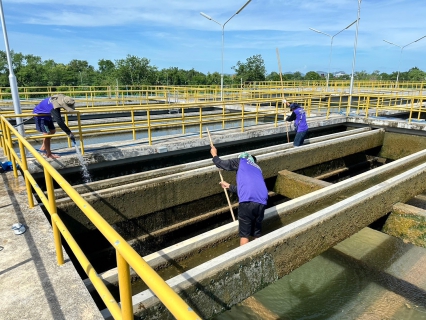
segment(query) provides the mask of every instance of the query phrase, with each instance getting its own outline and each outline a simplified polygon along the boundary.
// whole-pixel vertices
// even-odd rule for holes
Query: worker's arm
[[[211,146],[211,151],[210,149],[211,154],[213,157],[213,161],[216,166],[221,169],[229,171],[237,171],[239,167],[239,160],[241,160],[237,158],[228,160],[223,160],[218,157],[217,153],[217,149],[213,146]]]
[[[53,119],[64,132],[71,137],[72,135],[71,131],[64,122],[61,116],[61,114],[60,109],[55,109],[55,108],[51,110],[51,115]]]
[[[216,155],[213,159],[214,164],[219,168],[228,171],[237,171],[239,167],[239,160],[241,159],[236,158],[227,160],[223,160],[221,159],[217,156]]]
[[[291,115],[287,117],[285,121],[291,122],[292,121],[296,120],[296,116],[295,112],[291,112],[293,113]]]
[[[220,183],[223,188],[225,189],[229,189],[229,191],[233,193],[237,193],[237,187],[236,185],[232,185],[225,181],[221,181]]]

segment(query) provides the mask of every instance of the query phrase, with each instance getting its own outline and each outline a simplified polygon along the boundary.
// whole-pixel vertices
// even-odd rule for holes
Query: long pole
[[[9,70],[9,80],[14,108],[15,115],[21,114],[21,108],[18,87],[16,78],[14,74],[13,69],[8,40],[6,27],[3,10],[2,1],[0,0],[0,14],[2,26],[5,45],[8,64]],[[21,126],[22,122],[22,118],[16,117],[16,124],[18,127],[18,132],[23,136],[25,135],[24,128]]]
[[[358,0],[358,7],[356,25],[356,30],[354,46],[354,51],[353,60],[351,77],[350,84],[349,96],[348,101],[347,116],[349,115],[351,107],[352,97],[353,88],[354,78],[354,73],[356,58],[356,51],[357,45],[358,31],[360,16],[360,11],[361,1],[363,0]]]
[[[225,25],[223,25],[222,28],[222,41],[221,58],[221,101],[223,101],[223,90],[224,72],[224,29]]]
[[[282,72],[280,60],[279,50],[280,49],[276,48],[277,57],[279,69],[280,78],[281,82],[281,86],[283,93],[283,98],[285,101],[284,92],[283,81],[282,76]],[[283,115],[286,128],[287,141],[288,143],[290,142],[289,139],[288,125],[286,121],[285,120],[285,111]]]
[[[235,217],[233,211],[229,197],[229,196],[225,188],[223,188],[224,191],[226,196],[229,207],[233,220],[234,221],[235,221]],[[207,127],[207,131],[209,138],[210,142],[210,146],[212,147],[214,146],[212,141],[210,133],[208,128]],[[218,170],[221,180],[222,183],[223,181],[223,177],[219,168],[219,172]]]

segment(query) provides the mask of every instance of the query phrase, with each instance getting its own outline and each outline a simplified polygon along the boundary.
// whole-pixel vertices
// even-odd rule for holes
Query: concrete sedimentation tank
[[[97,154],[85,155],[88,165],[98,173],[97,181],[84,184],[75,184],[75,188],[144,258],[203,318],[210,318],[249,297],[355,233],[387,216],[397,203],[405,203],[423,193],[426,188],[426,139],[423,135],[424,128],[415,130],[392,128],[386,124],[362,123],[358,118],[348,123],[344,117],[328,120],[319,120],[311,124],[312,134],[303,147],[293,148],[291,143],[284,143],[283,128],[258,128],[244,132],[214,132],[212,136],[220,155],[227,159],[246,149],[256,156],[271,195],[264,219],[264,236],[242,247],[238,247],[238,222],[233,222],[222,190],[218,184],[219,176],[209,157],[209,144],[207,139],[174,141],[165,146],[168,152],[152,152],[152,147],[134,148],[132,158],[119,156],[107,163],[116,165],[115,178],[102,179],[102,167],[106,167],[105,158],[96,164]],[[112,248],[105,244],[91,223],[58,188],[58,212],[105,281],[113,287],[117,279]],[[133,303],[135,315],[141,318],[172,318],[168,312],[151,292],[135,279]],[[147,169],[133,174],[120,176],[120,166],[127,173],[133,164],[139,168],[144,157],[143,164]],[[235,173],[223,172],[224,180],[235,182]],[[231,196],[233,208],[238,213],[238,198]],[[159,159],[173,165],[159,169]],[[270,141],[278,138],[282,141],[271,146]],[[73,159],[63,158],[64,163],[72,163]],[[104,317],[108,317],[108,310],[103,310]],[[90,282],[86,281],[88,289],[92,290]],[[37,172],[37,165],[33,164],[33,171]]]

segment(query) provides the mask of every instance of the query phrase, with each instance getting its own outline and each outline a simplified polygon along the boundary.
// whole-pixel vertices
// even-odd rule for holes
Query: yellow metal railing
[[[233,122],[240,122],[241,132],[245,130],[244,122],[248,120],[254,120],[255,125],[267,118],[278,127],[278,117],[283,115],[289,110],[281,108],[281,98],[268,99],[236,100],[218,104],[206,101],[199,103],[180,103],[168,105],[127,105],[119,108],[102,106],[90,108],[79,107],[73,112],[64,112],[65,122],[70,129],[79,140],[81,149],[84,155],[84,136],[122,132],[132,132],[132,137],[136,141],[136,132],[147,132],[148,145],[152,145],[154,131],[168,128],[181,128],[181,133],[185,134],[187,128],[191,126],[200,126],[200,138],[204,137],[202,127],[214,123],[222,123],[223,129],[226,123]],[[27,140],[41,139],[47,137],[67,137],[64,132],[53,135],[42,135],[36,131],[34,125],[29,126],[27,122],[22,125]],[[85,115],[109,114],[113,115],[106,121],[83,124],[81,118]],[[29,113],[18,115],[7,113],[2,115],[8,119],[19,117],[29,119],[35,115]],[[163,115],[153,115],[153,113],[173,110],[179,112]],[[115,112],[125,113],[129,115],[122,118],[114,117]],[[76,114],[76,121],[71,121],[70,116]],[[208,111],[213,107],[217,108],[216,112]],[[199,111],[189,113],[189,109]],[[72,144],[68,138],[68,148]],[[147,115],[140,115],[142,113]]]
[[[31,145],[7,120],[4,116],[0,116],[2,133],[1,138],[1,145],[7,158],[12,162],[14,176],[18,177],[18,166],[20,166],[25,182],[30,208],[34,207],[34,200],[32,194],[32,188],[41,200],[51,217],[58,265],[64,264],[61,234],[71,249],[110,312],[115,319],[122,319],[129,320],[134,318],[132,300],[129,268],[132,267],[139,276],[177,319],[201,319],[198,315],[190,308],[144,260],[101,216]],[[120,304],[116,301],[62,221],[57,212],[53,181],[58,184],[104,236],[116,250],[119,279]],[[27,152],[31,153],[38,162],[42,165],[46,182],[46,194],[42,191],[29,171],[26,156]],[[19,147],[19,155],[13,147],[13,141],[18,141]]]
[[[160,103],[170,104],[177,103],[221,102],[221,91],[220,86],[167,86],[130,85],[126,86],[74,86],[52,87],[29,87],[19,88],[19,92],[23,109],[29,109],[46,97],[59,92],[72,96],[77,100],[79,107],[85,107],[89,108],[99,106],[101,103],[105,105],[121,107],[128,105],[141,105]],[[285,95],[310,95],[349,94],[350,80],[331,80],[327,89],[325,80],[304,80],[302,81],[268,81],[244,83],[243,87],[230,85],[224,87],[223,96],[225,101],[274,98]],[[397,88],[394,81],[354,81],[353,90],[354,95],[367,93],[376,94],[387,94],[400,96],[415,95],[422,95],[426,82],[399,82]],[[10,88],[2,87],[0,91],[0,105],[12,107]]]
[[[284,96],[288,101],[300,103],[305,109],[308,116],[320,115],[330,117],[332,113],[367,117],[386,115],[399,112],[409,112],[408,121],[418,120],[424,118],[425,110],[423,106],[425,99],[423,95],[416,94],[386,93],[373,93],[367,92],[354,94],[351,106],[348,105],[348,95],[344,92],[332,93],[328,92],[290,91],[283,93],[282,88],[275,89],[248,91],[240,100],[237,96],[234,100],[218,101],[206,97],[200,102],[187,102],[183,99],[176,103],[169,103],[165,100],[155,104],[145,101],[136,101],[120,106],[105,106],[105,98],[92,99],[93,106],[89,108],[78,106],[76,112],[64,113],[66,123],[80,141],[80,146],[84,155],[84,137],[95,134],[101,134],[131,132],[133,140],[137,140],[137,133],[146,132],[149,145],[152,145],[156,131],[167,128],[180,128],[183,135],[189,127],[198,126],[200,138],[203,138],[203,127],[215,123],[221,123],[223,128],[229,123],[239,124],[243,133],[247,122],[251,120],[256,124],[261,123],[273,123],[276,128],[280,120],[290,111],[282,107],[281,101]],[[26,122],[23,126],[27,140],[45,138]],[[112,114],[108,120],[81,123],[84,115]],[[6,119],[20,117],[29,119],[34,115],[28,111],[20,115],[15,115],[7,111],[0,112]],[[126,117],[114,117],[115,112],[126,113]],[[76,120],[69,120],[72,114],[76,115]],[[55,135],[66,137],[65,133],[59,133]],[[72,146],[68,138],[68,147]],[[216,110],[211,112],[212,106]],[[168,110],[170,114],[163,114]]]

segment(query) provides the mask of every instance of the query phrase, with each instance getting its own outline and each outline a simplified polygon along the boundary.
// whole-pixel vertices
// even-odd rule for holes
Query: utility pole
[[[14,74],[13,69],[8,40],[6,28],[3,11],[2,1],[0,0],[0,14],[3,32],[4,39],[7,58],[9,71],[9,80],[11,91],[14,108],[15,115],[21,114],[21,108],[19,95],[16,77]],[[24,136],[24,128],[21,126],[22,122],[22,118],[16,117],[16,126],[20,134]]]

